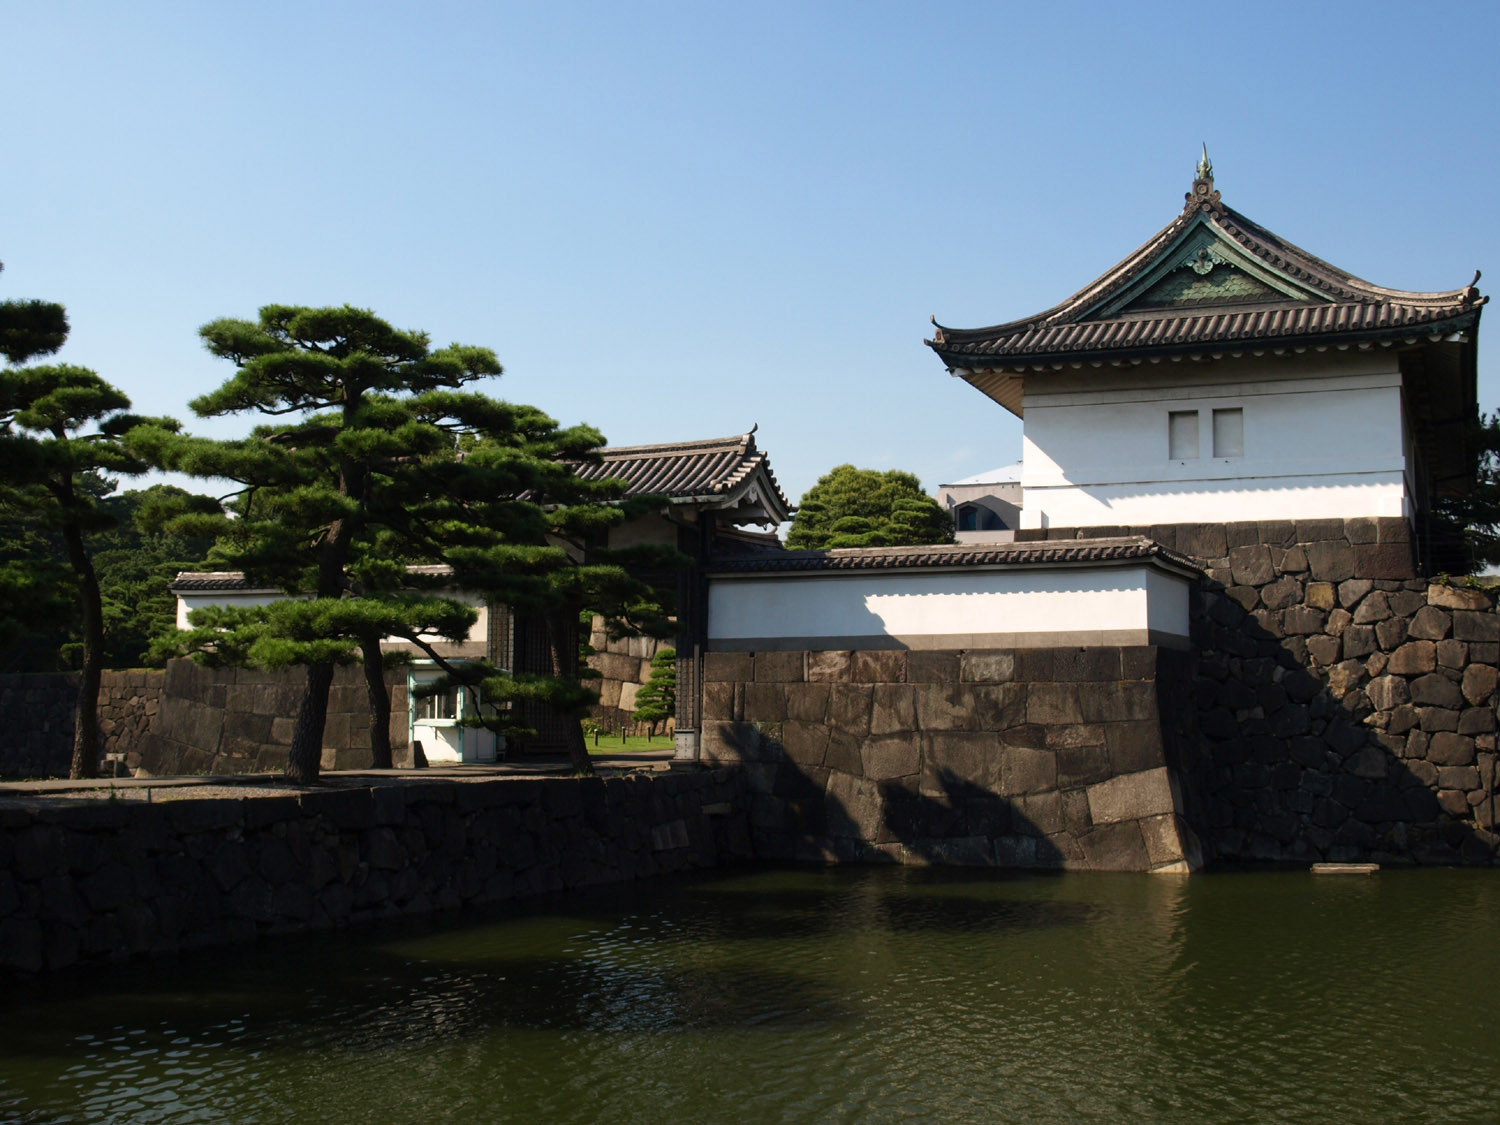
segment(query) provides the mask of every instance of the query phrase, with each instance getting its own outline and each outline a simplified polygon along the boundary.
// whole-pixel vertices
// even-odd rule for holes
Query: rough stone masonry
[[[1191,798],[1180,780],[1196,768],[1186,654],[1145,646],[987,651],[807,651],[707,654],[704,666],[703,756],[712,763],[741,763],[750,793],[751,832],[757,854],[771,858],[1137,870],[1185,871],[1201,863],[1201,850],[1188,816]]]

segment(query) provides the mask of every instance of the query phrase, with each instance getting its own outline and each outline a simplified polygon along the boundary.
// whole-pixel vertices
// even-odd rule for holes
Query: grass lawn
[[[639,736],[630,736],[622,739],[620,735],[612,735],[601,733],[596,741],[592,735],[585,736],[590,754],[605,755],[624,754],[674,749],[674,738],[670,735],[660,735],[649,739]]]

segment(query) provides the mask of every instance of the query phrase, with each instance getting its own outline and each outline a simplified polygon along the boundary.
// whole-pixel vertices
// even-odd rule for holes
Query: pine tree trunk
[[[389,769],[394,767],[390,733],[391,701],[385,678],[379,637],[361,639],[361,650],[370,711],[370,741],[372,756],[372,769]]]
[[[296,720],[286,770],[286,778],[298,784],[308,785],[317,782],[321,765],[323,736],[326,720],[329,693],[334,675],[334,665],[330,663],[309,664],[307,671],[307,685]]]
[[[104,650],[102,607],[97,577],[84,545],[81,531],[75,524],[63,527],[63,534],[78,586],[83,622],[83,649],[80,685],[75,707],[75,734],[69,775],[72,779],[97,777],[100,751],[99,736],[98,707]]]
[[[554,674],[573,683],[577,683],[578,644],[574,629],[569,627],[569,621],[576,623],[579,615],[576,608],[554,608],[544,613]],[[589,756],[579,714],[568,714],[563,725],[566,747],[570,762],[578,773],[593,776],[594,770]]]

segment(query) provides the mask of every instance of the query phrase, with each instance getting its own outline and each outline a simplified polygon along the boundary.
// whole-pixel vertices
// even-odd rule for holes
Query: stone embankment
[[[704,661],[703,755],[709,762],[742,764],[751,796],[751,822],[757,853],[770,858],[1182,872],[1199,865],[1201,858],[1179,777],[1194,770],[1188,654],[1146,646],[1097,648],[964,651],[818,651],[710,653]]]
[[[367,919],[500,902],[524,896],[713,866],[750,857],[740,777],[723,770],[600,778],[520,777],[402,781],[290,792],[284,796],[176,800],[167,788],[152,803],[7,796],[0,804],[0,969],[32,971],[88,961],[250,940],[258,935],[331,927]]]
[[[1025,536],[1062,539],[1103,534],[1145,534],[1201,562],[1206,576],[1194,600],[1192,635],[1198,664],[1194,689],[1206,769],[1198,780],[1204,800],[1198,827],[1216,857],[1227,859],[1447,863],[1492,863],[1500,859],[1497,808],[1496,682],[1500,656],[1500,626],[1494,590],[1417,576],[1410,528],[1404,519],[1380,518],[1167,525],[1142,528],[1048,529]]]

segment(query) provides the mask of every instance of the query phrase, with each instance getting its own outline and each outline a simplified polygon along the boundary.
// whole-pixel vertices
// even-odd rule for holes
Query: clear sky
[[[615,445],[721,436],[760,426],[758,438],[792,501],[836,463],[915,471],[929,489],[1018,459],[1020,423],[946,371],[923,344],[930,314],[956,328],[999,323],[1045,309],[1090,281],[1176,216],[1205,140],[1226,203],[1308,250],[1376,284],[1416,290],[1456,289],[1482,267],[1500,285],[1496,123],[1500,4],[1476,3],[801,3],[315,3],[0,2],[0,262],[0,298],[39,297],[67,304],[74,332],[60,359],[93,367],[151,413],[178,414],[198,433],[242,434],[251,421],[193,421],[185,403],[231,373],[201,349],[195,330],[218,316],[252,317],[262,303],[355,304],[446,342],[493,346],[508,370],[490,392],[599,427]],[[1481,348],[1480,405],[1500,406],[1500,363],[1495,339]]]

